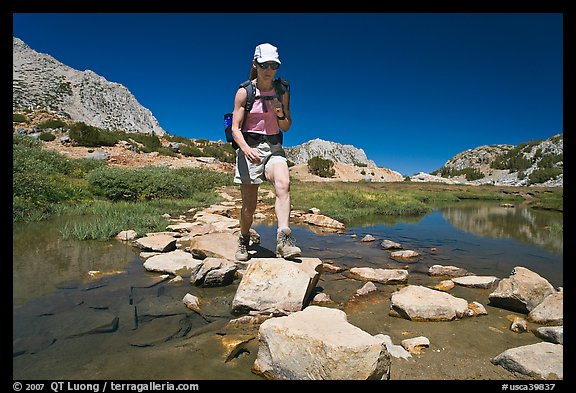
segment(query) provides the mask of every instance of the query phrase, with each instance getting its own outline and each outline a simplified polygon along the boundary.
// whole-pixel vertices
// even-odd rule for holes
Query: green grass
[[[549,228],[550,232],[553,234],[562,234],[563,232],[563,224],[559,223],[553,223]]]
[[[456,203],[465,200],[475,200],[519,202],[523,200],[519,188],[502,188],[490,186],[482,187],[477,186],[449,185],[434,183],[414,183],[408,182],[386,183],[313,183],[296,181],[291,183],[291,200],[295,209],[307,210],[313,207],[320,209],[322,213],[347,224],[369,217],[378,216],[384,218],[391,216],[410,216],[421,215],[435,208]],[[533,202],[539,207],[547,206],[555,210],[561,210],[562,200],[562,189],[543,192],[532,191],[532,195],[546,197]]]
[[[430,207],[410,195],[405,195],[398,193],[393,194],[366,190],[337,190],[333,189],[329,191],[324,188],[312,188],[304,185],[301,191],[297,185],[291,195],[295,209],[307,209],[314,207],[320,209],[322,213],[342,222],[347,223],[360,219],[372,216],[397,215],[416,215],[428,212]]]
[[[107,240],[123,230],[135,230],[140,238],[148,232],[156,232],[165,231],[170,221],[162,215],[176,216],[192,208],[207,206],[217,201],[218,197],[212,192],[198,193],[193,199],[169,200],[161,200],[134,202],[123,201],[115,202],[101,200],[79,206],[68,207],[61,210],[59,214],[66,214],[75,217],[74,224],[67,224],[61,231],[63,238],[67,239],[90,240]],[[79,215],[83,218],[78,219]]]
[[[529,192],[530,196],[537,199],[531,203],[531,208],[550,210],[563,211],[563,194],[562,189],[546,189],[542,190],[536,189],[531,189]]]
[[[13,134],[13,222],[25,222],[43,220],[55,215],[70,214],[92,217],[62,231],[67,236],[82,239],[103,239],[114,235],[121,230],[133,229],[141,233],[148,231],[164,230],[166,222],[157,217],[164,213],[180,214],[194,207],[207,206],[218,200],[215,189],[219,186],[232,184],[232,174],[194,168],[171,169],[159,167],[149,167],[133,169],[107,167],[104,161],[85,159],[70,159],[58,153],[41,150],[41,143],[29,137]]]

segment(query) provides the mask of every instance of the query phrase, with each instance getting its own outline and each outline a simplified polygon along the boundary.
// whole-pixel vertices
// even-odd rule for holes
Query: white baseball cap
[[[281,64],[279,57],[278,52],[276,47],[268,43],[259,44],[255,49],[254,55],[254,59],[259,63],[263,63],[271,61]]]

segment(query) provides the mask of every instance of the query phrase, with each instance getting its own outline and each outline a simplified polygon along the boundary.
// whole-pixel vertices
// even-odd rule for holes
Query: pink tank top
[[[256,99],[253,104],[251,111],[246,115],[244,131],[254,133],[269,135],[278,134],[279,132],[279,126],[276,114],[272,104],[267,100]],[[273,96],[276,94],[274,89],[262,92],[256,88],[256,96]],[[264,111],[264,105],[266,105],[267,112]]]

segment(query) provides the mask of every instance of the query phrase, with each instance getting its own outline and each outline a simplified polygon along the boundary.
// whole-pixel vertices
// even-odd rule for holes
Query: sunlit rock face
[[[552,187],[563,187],[563,133],[559,133],[544,140],[521,143],[517,146],[505,144],[485,145],[463,151],[450,159],[437,171],[442,177],[458,182],[473,184],[484,184],[518,186],[525,186],[534,185]],[[458,172],[469,170],[479,171],[484,177],[472,180],[467,180],[465,175]],[[455,175],[450,177],[447,172]]]
[[[161,128],[151,111],[143,107],[126,87],[118,83],[111,82],[90,70],[79,71],[61,63],[50,55],[37,52],[15,36],[13,42],[13,110],[26,109],[46,109],[69,118],[74,121],[104,129],[162,135],[167,132]]]
[[[351,145],[345,145],[316,138],[300,145],[285,149],[288,159],[297,164],[306,163],[310,158],[317,157],[330,160],[334,162],[338,162],[348,164],[364,164],[370,167],[376,167],[374,161],[368,159],[363,149],[357,148]]]

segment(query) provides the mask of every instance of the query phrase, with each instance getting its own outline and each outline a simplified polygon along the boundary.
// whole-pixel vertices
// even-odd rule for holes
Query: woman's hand
[[[249,147],[245,150],[243,150],[243,152],[246,158],[251,162],[256,164],[261,162],[261,159],[257,151],[254,149],[250,147]]]
[[[279,117],[281,118],[285,117],[284,110],[283,112],[282,104],[278,99],[276,96],[275,98],[271,100],[271,103],[278,118]]]

